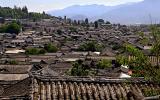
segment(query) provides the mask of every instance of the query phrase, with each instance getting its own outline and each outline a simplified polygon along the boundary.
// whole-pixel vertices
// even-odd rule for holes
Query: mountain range
[[[89,18],[90,21],[94,21],[101,18],[105,20],[109,21],[113,23],[131,24],[142,24],[159,23],[160,21],[160,15],[159,10],[160,4],[160,0],[146,0],[139,2],[135,3],[131,3],[123,4],[115,6],[109,6],[93,4],[94,5],[76,5],[65,8],[60,10],[52,11],[48,11],[49,14],[56,16],[62,16],[60,17],[66,16],[69,18],[79,20],[87,18]]]

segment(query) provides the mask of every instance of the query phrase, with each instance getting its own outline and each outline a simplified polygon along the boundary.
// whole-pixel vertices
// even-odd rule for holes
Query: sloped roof
[[[39,99],[43,99],[44,100],[49,99],[59,100],[57,99],[78,100],[118,100],[122,99],[129,100],[136,100],[138,99],[130,95],[128,95],[129,92],[134,90],[137,93],[141,96],[143,97],[144,93],[143,94],[143,89],[147,88],[148,89],[159,88],[160,90],[160,85],[151,83],[144,82],[138,81],[140,82],[132,82],[134,81],[128,82],[124,80],[116,80],[116,79],[104,81],[102,82],[94,80],[92,81],[79,81],[73,80],[75,81],[67,80],[63,80],[63,79],[55,81],[55,80],[51,78],[45,79],[47,78],[41,79],[43,78],[34,79],[34,93],[37,94],[33,96],[35,96]]]
[[[44,68],[41,72],[43,75],[56,76],[60,75],[59,74],[48,67]]]
[[[28,95],[31,87],[30,87],[32,83],[31,78],[27,78],[21,81],[6,88],[4,88],[3,92],[0,96],[0,97],[4,97],[17,96],[23,96]]]
[[[57,63],[53,64],[50,65],[50,69],[51,69],[57,72],[58,73],[60,74],[58,75],[64,75],[66,71],[70,69],[71,67],[72,69],[72,63],[62,62],[59,63],[58,61]]]
[[[0,74],[26,74],[27,73],[32,69],[32,65],[0,65]]]
[[[129,95],[129,93],[133,91],[139,94],[140,97],[143,97],[144,93],[143,90],[146,89],[160,89],[160,85],[142,80],[135,80],[115,79],[106,79],[108,80],[103,79],[97,80],[99,79],[90,79],[86,77],[69,77],[71,78],[58,77],[42,76],[34,76],[33,80],[32,78],[27,78],[15,84],[10,86],[11,87],[4,88],[4,92],[0,95],[0,97],[8,97],[8,98],[16,96],[19,97],[31,96],[31,92],[33,96],[33,100],[57,100],[61,99],[70,100],[118,100],[122,99],[129,100],[139,100],[136,98],[132,96],[134,95]]]
[[[47,66],[42,69],[36,72],[36,74],[40,75],[49,76],[59,76],[59,73],[53,70],[48,66]]]
[[[0,74],[0,80],[3,81],[11,81],[18,80],[22,80],[30,76],[27,74]]]

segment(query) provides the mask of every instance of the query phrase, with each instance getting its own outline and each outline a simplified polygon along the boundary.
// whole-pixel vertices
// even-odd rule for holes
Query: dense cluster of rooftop
[[[6,100],[20,100],[57,100],[61,99],[70,100],[122,100],[120,99],[129,100],[143,100],[151,97],[148,96],[156,96],[151,98],[159,98],[160,90],[160,84],[151,80],[145,80],[144,76],[145,70],[132,68],[134,65],[130,64],[125,58],[129,59],[130,62],[135,59],[142,60],[142,62],[133,62],[141,65],[139,68],[144,68],[141,66],[147,66],[143,64],[145,56],[150,60],[145,60],[152,65],[159,65],[159,60],[150,50],[154,42],[153,37],[149,34],[151,33],[147,25],[135,26],[129,26],[117,24],[112,24],[109,22],[105,22],[102,18],[93,23],[87,20],[72,21],[72,19],[51,17],[47,19],[40,19],[36,20],[32,19],[13,19],[0,17],[0,67],[0,98]],[[131,52],[126,52],[124,44],[132,45],[136,49]],[[19,27],[18,33],[14,33],[16,23]],[[3,31],[2,27],[6,27],[10,31]],[[139,54],[132,55],[135,50]],[[126,55],[122,57],[118,57],[121,55]],[[139,34],[136,32],[144,32]]]

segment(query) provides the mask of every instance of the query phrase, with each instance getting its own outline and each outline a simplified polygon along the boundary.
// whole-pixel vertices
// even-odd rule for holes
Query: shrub
[[[97,52],[102,51],[103,47],[103,45],[101,44],[96,43],[95,41],[90,41],[92,42],[87,42],[79,46],[79,50],[82,51],[93,51],[91,52],[99,51]]]
[[[158,89],[153,89],[145,88],[141,91],[143,91],[144,95],[148,97],[151,96],[155,96],[160,94],[160,90]]]
[[[19,64],[18,63],[17,61],[13,60],[12,60],[8,62],[8,64],[15,65]]]
[[[7,26],[6,31],[6,33],[15,33],[16,34],[20,33],[21,27],[21,26],[14,22],[15,23],[11,23],[11,24]]]
[[[28,55],[34,55],[45,54],[47,52],[43,49],[35,48],[28,48],[25,53]]]
[[[112,67],[111,61],[110,61],[106,59],[103,59],[99,61],[97,65],[97,68],[100,69],[104,69],[110,67]]]
[[[50,43],[46,45],[45,44],[44,48],[47,52],[52,53],[53,52],[57,52],[58,50],[58,48],[52,44]]]
[[[83,65],[83,61],[79,60],[72,65],[73,66],[71,70],[67,72],[68,75],[75,76],[83,76],[94,75],[95,73],[95,72],[91,70],[91,69],[88,65],[84,64]]]
[[[12,22],[12,23],[8,25],[3,25],[0,29],[1,34],[2,32],[9,33],[13,33],[17,34],[20,33],[21,29],[21,26],[15,22]]]

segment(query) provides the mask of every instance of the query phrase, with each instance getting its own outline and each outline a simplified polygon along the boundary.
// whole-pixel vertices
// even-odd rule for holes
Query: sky
[[[14,7],[14,5],[21,7],[26,6],[28,7],[29,11],[38,12],[49,11],[54,10],[61,9],[74,5],[86,5],[97,4],[109,6],[112,6],[126,3],[135,2],[144,1],[142,0],[0,0],[0,6],[5,7]]]

